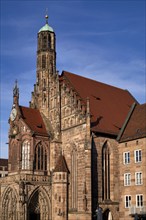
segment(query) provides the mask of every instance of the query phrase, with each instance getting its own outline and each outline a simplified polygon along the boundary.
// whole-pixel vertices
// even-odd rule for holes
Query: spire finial
[[[46,13],[45,18],[46,20],[46,24],[48,24],[48,8],[46,8]]]
[[[15,84],[13,90],[13,104],[19,104],[19,92],[18,83],[16,79]]]
[[[18,96],[19,98],[19,91],[17,79],[15,81],[15,85],[13,91],[13,96]]]

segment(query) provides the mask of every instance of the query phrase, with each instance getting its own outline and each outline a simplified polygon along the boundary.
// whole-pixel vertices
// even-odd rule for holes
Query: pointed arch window
[[[35,153],[34,168],[35,170],[46,171],[47,169],[47,153],[46,149],[42,144],[38,144],[35,149]]]
[[[110,198],[110,156],[109,145],[108,147],[107,143],[103,146],[102,153],[102,182],[103,180],[102,189],[102,194],[103,200],[109,200]]]
[[[71,199],[71,205],[73,210],[77,210],[77,152],[75,148],[74,148],[71,155],[71,192],[72,198],[71,196],[72,201]]]
[[[30,167],[30,142],[27,140],[25,140],[22,145],[22,169],[29,169]]]

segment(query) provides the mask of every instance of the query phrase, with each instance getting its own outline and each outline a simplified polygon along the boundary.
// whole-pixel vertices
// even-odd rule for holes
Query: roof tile
[[[54,170],[54,172],[67,172],[68,173],[69,172],[66,162],[65,157],[61,154],[58,159],[56,166]]]
[[[120,142],[125,141],[132,140],[130,139],[135,139],[139,138],[146,137],[146,102],[145,104],[139,105],[136,106],[133,112],[125,129],[120,140]]]
[[[31,130],[32,131],[38,134],[43,135],[48,135],[47,132],[46,128],[41,115],[38,109],[28,108],[29,107],[18,106],[20,107],[20,111],[23,119],[24,121],[28,126]]]
[[[90,101],[90,108],[92,117],[91,118],[91,126],[92,131],[111,134],[116,135],[118,135],[119,131],[120,130],[132,104],[136,101],[135,100],[131,94],[126,90],[125,90],[99,82],[71,73],[64,71],[63,71],[61,76],[60,79],[61,79],[65,78],[68,82],[74,89],[78,94],[84,101],[86,104],[86,98],[89,97]]]

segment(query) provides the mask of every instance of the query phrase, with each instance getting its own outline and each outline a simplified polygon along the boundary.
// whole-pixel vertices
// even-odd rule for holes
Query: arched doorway
[[[38,191],[36,192],[35,193],[32,198],[30,202],[28,210],[29,216],[29,220],[40,220],[40,212],[39,197],[39,193]]]
[[[15,219],[17,220],[17,202],[16,195],[14,191],[11,187],[8,187],[4,195],[2,203],[2,215],[1,213],[2,220],[9,220],[7,219],[11,220]]]
[[[103,220],[113,220],[111,212],[109,209],[106,209],[103,214]]]
[[[47,220],[51,218],[51,213],[49,211],[50,204],[48,204],[47,194],[44,192],[39,188],[32,194],[32,195],[29,202],[28,209],[28,220]]]

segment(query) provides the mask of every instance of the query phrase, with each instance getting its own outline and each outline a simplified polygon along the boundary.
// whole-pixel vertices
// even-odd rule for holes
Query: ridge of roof
[[[83,76],[70,72],[69,72],[65,70],[63,70],[61,75],[59,76],[62,77],[64,73],[65,73],[79,77],[84,79],[87,80],[91,81],[95,83],[98,83],[105,86],[114,88],[120,90],[130,93],[131,96],[131,94],[127,89],[123,89],[119,87],[115,86],[102,82],[98,81],[94,79],[93,79]],[[133,98],[135,99],[134,96]]]
[[[64,156],[61,154],[59,157],[55,167],[54,172],[65,172],[69,173],[69,169],[68,169],[66,161]]]

